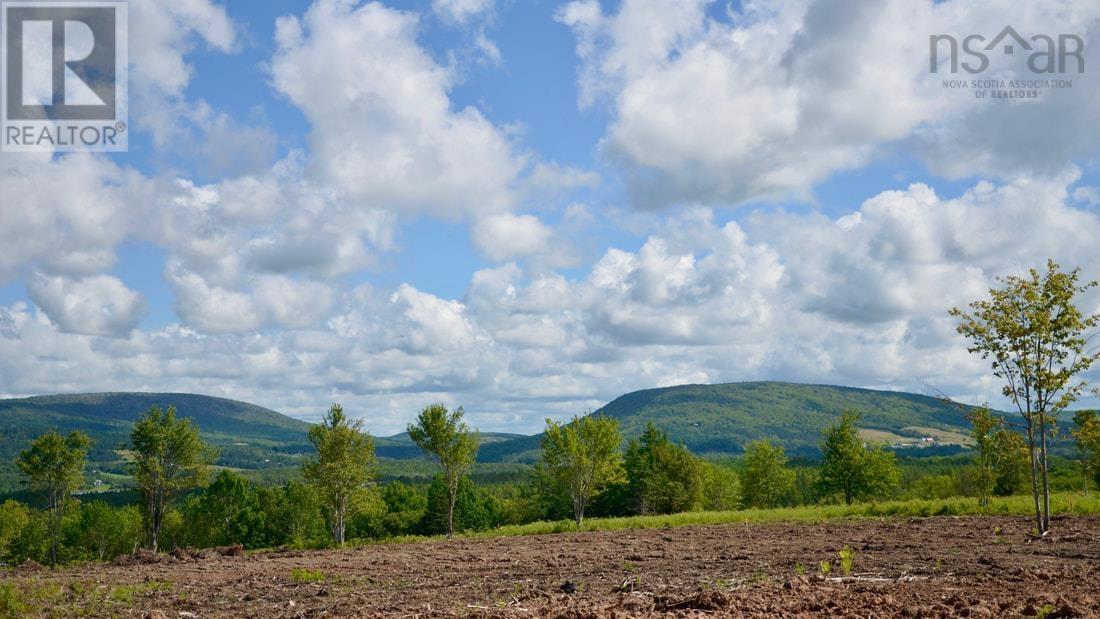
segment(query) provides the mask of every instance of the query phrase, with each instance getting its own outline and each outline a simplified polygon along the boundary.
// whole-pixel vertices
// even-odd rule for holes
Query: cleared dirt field
[[[167,617],[319,617],[446,615],[591,617],[669,615],[923,617],[1100,616],[1100,518],[1072,517],[1056,519],[1053,535],[1041,540],[1030,539],[1028,522],[1024,518],[944,517],[887,521],[836,521],[819,524],[748,524],[377,545],[339,551],[281,551],[244,556],[164,557],[159,562],[85,566],[53,573],[23,567],[9,577],[20,591],[52,591],[47,613]],[[851,577],[842,577],[837,553],[847,544],[855,551]],[[832,564],[829,576],[822,576],[821,561]]]

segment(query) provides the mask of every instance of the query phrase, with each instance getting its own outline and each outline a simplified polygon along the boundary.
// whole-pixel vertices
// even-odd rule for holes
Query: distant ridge
[[[32,439],[51,428],[66,433],[75,430],[87,432],[95,441],[89,455],[90,469],[121,473],[126,468],[115,448],[128,444],[132,423],[152,406],[175,406],[180,417],[191,418],[198,426],[205,439],[218,447],[221,453],[219,464],[242,468],[263,468],[293,463],[297,455],[310,449],[307,438],[309,424],[256,405],[225,398],[183,393],[143,393],[123,392],[52,395],[0,400],[0,490],[17,482],[13,461]]]
[[[846,409],[862,412],[860,428],[897,438],[920,437],[932,429],[954,434],[965,434],[969,429],[962,409],[933,397],[911,393],[836,386],[765,381],[702,385],[696,384],[641,390],[618,397],[596,411],[618,419],[625,438],[637,437],[650,421],[697,453],[738,454],[752,440],[768,439],[783,445],[789,454],[812,456],[817,454],[822,431]],[[529,460],[539,447],[541,435],[485,447],[482,452],[486,460]]]

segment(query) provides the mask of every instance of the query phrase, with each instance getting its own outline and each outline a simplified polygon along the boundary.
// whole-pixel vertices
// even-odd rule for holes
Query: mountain
[[[37,436],[52,428],[64,433],[80,429],[95,439],[89,455],[89,469],[96,472],[95,477],[117,482],[127,467],[118,449],[128,444],[132,423],[152,406],[175,406],[179,417],[191,418],[199,428],[203,437],[221,451],[218,464],[249,469],[264,468],[294,464],[302,454],[312,450],[307,438],[308,424],[258,406],[228,399],[189,394],[161,393],[101,393],[45,396],[18,399],[0,400],[0,489],[12,487],[18,481],[13,459]]]
[[[621,396],[594,412],[618,419],[625,440],[639,436],[650,421],[696,453],[738,454],[752,440],[769,439],[782,445],[790,455],[813,456],[817,454],[822,431],[849,408],[862,414],[859,426],[866,439],[897,444],[915,442],[925,437],[936,437],[932,444],[958,444],[966,442],[968,429],[963,410],[933,397],[903,392],[883,391],[845,387],[774,382],[746,382],[710,385],[686,385],[638,391]],[[541,435],[483,446],[480,458],[486,461],[530,461],[537,455]]]

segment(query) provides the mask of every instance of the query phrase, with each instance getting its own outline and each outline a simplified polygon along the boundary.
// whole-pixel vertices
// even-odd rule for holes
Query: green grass
[[[291,571],[291,581],[297,584],[312,583],[321,583],[325,581],[325,576],[323,572],[319,570],[313,570],[302,568],[293,568]]]
[[[463,533],[463,537],[484,538],[569,533],[580,531],[609,531],[633,529],[656,529],[685,526],[745,523],[799,522],[814,523],[839,519],[928,517],[935,516],[992,515],[1012,515],[1025,517],[1033,513],[1032,497],[1021,495],[1002,498],[993,498],[985,509],[980,509],[976,498],[922,499],[888,501],[847,505],[820,505],[770,509],[754,509],[714,512],[693,512],[665,515],[586,519],[579,530],[572,520],[542,521],[520,525],[509,525],[486,531]],[[1057,493],[1051,496],[1051,515],[1100,515],[1100,494]],[[352,545],[368,545],[378,543],[406,543],[439,539],[443,536],[403,536],[384,540],[353,540]]]
[[[75,582],[66,587],[54,582],[44,582],[38,579],[28,579],[21,582],[0,583],[0,619],[13,618],[34,615],[63,616],[118,616],[134,606],[136,599],[172,590],[172,583],[165,581],[152,581],[141,583],[110,586],[83,582]]]

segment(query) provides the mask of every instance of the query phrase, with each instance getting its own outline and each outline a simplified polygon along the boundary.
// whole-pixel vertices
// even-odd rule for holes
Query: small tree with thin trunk
[[[70,504],[72,495],[83,483],[87,451],[91,441],[84,432],[73,432],[66,437],[52,430],[34,440],[27,450],[22,451],[17,461],[18,467],[27,478],[31,489],[42,492],[45,496],[48,518],[48,528],[50,539],[50,565],[56,567],[62,529],[62,518],[66,507]]]
[[[217,452],[202,441],[197,427],[193,425],[190,419],[177,419],[175,406],[170,406],[163,412],[158,406],[154,406],[135,423],[131,435],[131,440],[136,459],[133,468],[133,473],[146,505],[145,514],[150,546],[155,553],[158,549],[159,537],[166,513],[173,498],[183,491],[205,484],[209,465],[217,459]]]
[[[432,404],[423,409],[414,424],[410,424],[407,428],[411,440],[438,462],[442,471],[442,477],[448,493],[448,511],[447,516],[448,538],[454,535],[454,513],[461,481],[466,475],[475,463],[480,441],[479,434],[471,431],[463,419],[464,412],[462,408],[451,411],[441,404]]]
[[[309,432],[309,439],[317,451],[317,456],[307,461],[303,466],[304,478],[318,490],[331,535],[337,544],[344,545],[347,522],[360,509],[360,500],[366,484],[373,478],[375,459],[373,438],[362,432],[362,420],[350,421],[339,404],[332,404],[321,424],[312,427]]]
[[[1074,427],[1071,432],[1079,452],[1085,494],[1088,495],[1090,479],[1095,479],[1100,483],[1100,418],[1094,410],[1082,410],[1076,412],[1074,416]]]
[[[975,442],[976,454],[975,458],[976,470],[976,480],[979,506],[984,507],[988,506],[996,480],[996,432],[1003,427],[1003,420],[993,414],[988,406],[982,406],[969,411],[966,415],[972,425],[971,436]]]
[[[548,419],[542,442],[542,465],[561,489],[567,493],[571,501],[577,528],[581,526],[588,503],[609,485],[624,481],[623,457],[620,451],[621,439],[617,420],[603,415],[588,415],[564,424],[556,423]]]
[[[1100,315],[1085,316],[1076,305],[1076,296],[1095,286],[1096,282],[1078,284],[1080,269],[1064,273],[1055,261],[1048,261],[1045,274],[1031,268],[1027,277],[1011,276],[997,279],[1002,287],[990,289],[990,299],[970,303],[971,314],[954,307],[950,313],[959,320],[958,331],[970,341],[969,351],[991,361],[992,374],[1004,381],[1003,394],[1013,402],[1024,420],[1030,457],[1031,481],[1037,533],[1044,534],[1050,528],[1050,500],[1048,466],[1048,444],[1059,414],[1083,395],[1088,383],[1078,377],[1090,368],[1100,354],[1086,352],[1087,335],[1100,321]]]

